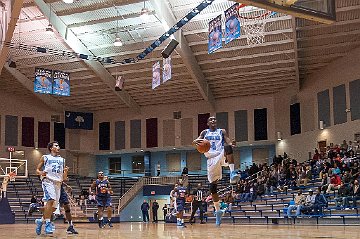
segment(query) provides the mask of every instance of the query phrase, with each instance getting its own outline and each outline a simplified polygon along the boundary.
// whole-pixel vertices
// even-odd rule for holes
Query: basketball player
[[[106,224],[104,223],[103,218],[103,214],[105,207],[107,211],[108,221],[107,223],[109,227],[113,227],[112,223],[111,222],[112,213],[111,200],[111,196],[113,193],[109,182],[107,178],[101,170],[99,173],[98,171],[98,179],[92,183],[91,188],[93,189],[95,188],[96,199],[98,204],[98,222],[99,228],[104,228]]]
[[[42,182],[42,187],[44,192],[44,196],[43,201],[46,203],[44,207],[43,218],[35,220],[36,225],[36,234],[40,236],[43,222],[45,220],[45,234],[53,234],[54,230],[50,220],[53,212],[56,209],[59,202],[62,181],[67,177],[68,167],[65,167],[65,159],[60,156],[60,148],[58,142],[54,141],[49,143],[47,147],[50,152],[50,154],[42,156],[35,172],[39,175]]]
[[[217,191],[217,183],[222,177],[222,166],[226,166],[226,163],[228,163],[230,170],[230,183],[236,183],[238,179],[238,174],[234,170],[234,162],[232,146],[232,142],[229,137],[225,129],[221,129],[216,127],[216,116],[212,116],[208,118],[207,126],[208,125],[210,129],[203,130],[200,134],[198,138],[193,141],[193,145],[198,145],[204,141],[204,139],[209,140],[211,146],[209,151],[203,154],[207,157],[207,163],[208,179],[210,183],[210,191],[213,201],[215,209],[216,221],[216,225],[220,226],[221,222],[221,218],[223,213],[220,209],[220,205],[219,198]]]
[[[67,193],[65,192],[63,183],[61,186],[61,192],[59,202],[60,206],[64,208],[66,220],[68,221],[69,225],[69,226],[67,229],[67,233],[70,234],[78,234],[78,233],[74,228],[74,226],[72,220],[71,210],[69,202]]]
[[[176,201],[177,219],[177,226],[182,227],[186,227],[184,223],[183,215],[184,213],[186,197],[187,192],[187,188],[184,186],[183,185],[183,180],[181,179],[179,179],[178,185],[175,189],[176,193]]]

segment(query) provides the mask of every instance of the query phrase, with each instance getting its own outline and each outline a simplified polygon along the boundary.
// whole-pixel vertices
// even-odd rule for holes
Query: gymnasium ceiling
[[[152,65],[157,61],[162,61],[161,52],[169,41],[163,44],[143,60],[133,64],[103,64],[96,61],[89,61],[50,54],[46,54],[14,48],[9,48],[9,56],[16,62],[17,68],[9,68],[6,63],[0,78],[2,87],[0,91],[5,91],[17,94],[31,94],[35,67],[60,70],[71,73],[71,97],[63,97],[35,95],[50,105],[58,101],[64,109],[94,111],[105,109],[128,108],[139,110],[142,106],[204,100],[212,103],[221,98],[273,94],[289,86],[298,87],[301,81],[310,74],[319,70],[336,59],[344,56],[360,45],[360,0],[336,0],[337,22],[329,25],[302,19],[279,13],[268,19],[266,24],[265,43],[255,47],[249,47],[244,36],[226,45],[211,55],[207,53],[208,22],[235,3],[227,0],[217,0],[181,29],[181,33],[174,36],[181,42],[172,55],[173,63],[173,78],[154,90],[151,89]],[[145,5],[151,13],[147,22],[140,18],[140,12],[144,5],[144,0],[80,0],[68,5],[61,0],[24,0],[12,38],[13,43],[20,43],[30,46],[37,46],[92,55],[99,57],[110,57],[118,61],[135,57],[165,32],[164,21],[170,27],[203,0],[155,0],[145,1]],[[120,93],[114,90],[115,78],[120,75],[125,78],[125,88]],[[49,35],[44,32],[50,21],[55,29],[55,35]],[[125,45],[120,47],[112,45],[117,33]]]

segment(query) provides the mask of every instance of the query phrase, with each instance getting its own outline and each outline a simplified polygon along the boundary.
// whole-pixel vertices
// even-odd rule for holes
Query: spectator
[[[334,174],[333,174],[330,179],[330,183],[326,191],[327,194],[331,193],[331,191],[334,191],[339,189],[341,184],[341,179],[338,175]]]
[[[152,204],[153,222],[157,223],[158,221],[157,210],[158,212],[159,206],[159,205],[155,199],[154,202]]]
[[[96,195],[94,195],[94,192],[91,192],[88,198],[88,200],[90,204],[96,204],[97,203],[96,199]]]
[[[316,195],[314,195],[312,190],[311,189],[308,191],[309,193],[310,194],[306,196],[304,207],[303,206],[302,212],[304,212],[306,214],[310,214],[313,208],[315,201],[315,199]]]
[[[287,212],[287,216],[290,217],[291,217],[291,212],[296,209],[296,213],[295,215],[296,217],[300,215],[302,209],[305,203],[306,198],[305,197],[302,193],[302,190],[299,190],[297,196],[295,196],[295,204],[293,205],[289,205]]]
[[[322,215],[323,209],[325,207],[327,207],[327,202],[326,197],[322,194],[321,193],[321,189],[319,188],[315,197],[315,199],[313,207],[315,215]]]
[[[161,166],[159,162],[157,164],[157,176],[160,176]]]
[[[186,167],[184,167],[182,172],[182,176],[187,176],[188,174],[188,168]]]
[[[360,200],[360,191],[359,184],[358,180],[355,180],[352,187],[350,191],[350,195],[349,200],[353,201],[353,208],[356,208],[357,206],[357,200]]]
[[[164,204],[163,209],[162,207],[163,215],[163,220],[166,221],[166,216],[168,212],[168,209],[167,204]]]
[[[341,182],[340,188],[339,188],[337,197],[335,199],[336,207],[342,207],[344,208],[349,207],[348,202],[348,198],[350,194],[350,190],[349,189],[344,183],[345,182]]]
[[[141,204],[141,209],[143,218],[143,222],[149,222],[149,214],[148,212],[150,207],[146,200],[144,200],[142,206]]]

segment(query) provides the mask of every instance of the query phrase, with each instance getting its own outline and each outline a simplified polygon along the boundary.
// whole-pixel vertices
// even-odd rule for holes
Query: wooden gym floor
[[[213,223],[203,224],[187,225],[187,228],[177,228],[175,224],[166,224],[162,223],[156,224],[151,223],[147,224],[141,223],[115,223],[113,228],[98,229],[97,224],[90,224],[80,223],[75,225],[80,235],[66,235],[67,224],[56,223],[56,230],[52,238],[82,238],[93,239],[119,238],[123,239],[127,238],[142,239],[140,238],[151,239],[167,239],[172,238],[176,239],[191,238],[222,238],[226,239],[231,238],[254,239],[306,239],[321,238],[344,239],[356,239],[360,238],[360,226],[293,226],[273,225],[269,226],[263,225],[233,225],[229,223],[223,223],[219,229]],[[45,238],[50,237],[43,235],[37,236],[35,233],[35,224],[12,224],[10,225],[0,225],[0,238],[8,239],[11,238]]]

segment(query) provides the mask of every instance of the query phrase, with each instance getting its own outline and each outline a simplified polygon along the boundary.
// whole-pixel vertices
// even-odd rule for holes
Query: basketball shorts
[[[185,199],[183,198],[177,198],[176,201],[176,208],[177,212],[181,212],[184,211],[185,205]]]
[[[61,205],[65,205],[69,204],[69,202],[67,194],[64,189],[62,185],[61,187],[60,193],[59,204]]]
[[[47,202],[50,200],[54,200],[54,207],[56,207],[58,205],[60,197],[61,187],[61,182],[57,182],[49,179],[48,178],[44,178],[42,181],[42,186],[44,193],[43,201],[46,202]]]
[[[111,197],[110,195],[106,195],[104,196],[96,196],[97,204],[98,207],[110,207],[112,205],[111,202]]]
[[[214,182],[217,180],[223,179],[222,178],[222,166],[226,166],[229,165],[225,162],[226,158],[224,154],[224,150],[222,150],[220,154],[214,157],[210,158],[207,159],[207,165],[208,179],[210,183]]]

